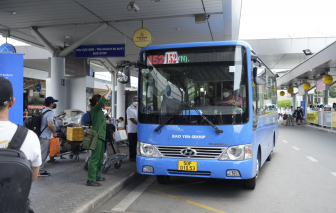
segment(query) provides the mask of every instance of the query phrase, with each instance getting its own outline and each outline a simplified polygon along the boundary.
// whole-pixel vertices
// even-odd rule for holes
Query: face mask
[[[54,107],[55,110],[57,106],[57,105],[55,102]]]
[[[139,106],[138,105],[138,102],[134,102],[133,105],[135,107]]]
[[[224,98],[226,98],[230,96],[230,93],[228,92],[224,92],[223,96],[224,94]]]

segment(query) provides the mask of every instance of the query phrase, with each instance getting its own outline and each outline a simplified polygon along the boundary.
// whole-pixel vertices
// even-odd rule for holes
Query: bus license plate
[[[178,164],[178,170],[185,171],[197,171],[197,161],[179,161]]]

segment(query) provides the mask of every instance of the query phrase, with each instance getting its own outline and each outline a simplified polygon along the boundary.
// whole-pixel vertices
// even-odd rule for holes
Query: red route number
[[[154,65],[159,64],[164,64],[164,55],[150,55],[148,58],[148,59],[150,62],[150,63]]]

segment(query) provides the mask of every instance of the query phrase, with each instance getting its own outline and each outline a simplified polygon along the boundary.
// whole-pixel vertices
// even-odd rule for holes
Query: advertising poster
[[[325,84],[323,81],[323,77],[321,77],[317,79],[316,82],[316,91],[321,91],[326,89]]]
[[[0,53],[0,76],[6,78],[10,81],[11,81],[13,87],[14,97],[16,101],[12,109],[10,109],[9,114],[9,120],[14,123],[16,124],[23,125],[23,69],[23,55],[21,54],[16,54]]]
[[[332,127],[336,127],[336,112],[333,112],[332,115]]]
[[[308,111],[307,114],[307,122],[310,123],[318,124],[318,112],[316,111]]]

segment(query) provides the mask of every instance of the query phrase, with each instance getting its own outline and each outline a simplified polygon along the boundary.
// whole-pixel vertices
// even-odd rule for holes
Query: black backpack
[[[25,127],[29,128],[28,129],[33,131],[39,138],[42,133],[47,127],[47,125],[41,132],[41,125],[44,114],[45,114],[50,111],[53,111],[51,110],[46,110],[46,111],[41,114],[40,114],[36,116],[34,115],[30,118],[26,120],[25,119],[24,126]]]
[[[31,187],[33,175],[33,170],[31,162],[27,159],[25,155],[20,149],[28,133],[28,129],[19,125],[18,128],[7,148],[8,149],[0,149],[0,166],[1,170],[0,175],[0,193],[1,197],[0,202],[0,212],[13,213],[26,213],[28,206],[28,197]]]

